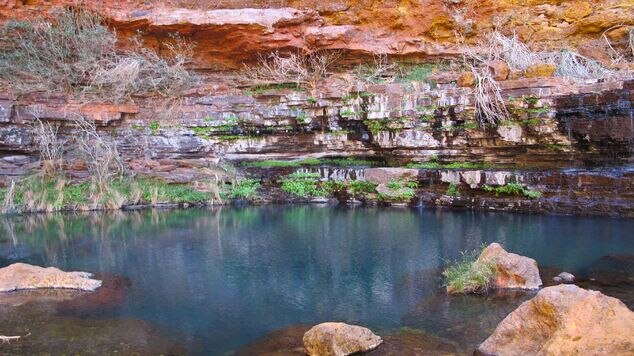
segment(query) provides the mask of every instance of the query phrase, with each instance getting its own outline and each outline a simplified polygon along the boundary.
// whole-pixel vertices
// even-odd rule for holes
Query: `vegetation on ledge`
[[[288,161],[276,160],[271,160],[247,162],[244,162],[240,165],[244,167],[265,168],[287,168],[307,166],[316,166],[327,165],[347,167],[350,166],[372,166],[376,164],[376,162],[367,160],[352,158],[306,158],[304,159]]]
[[[528,189],[522,185],[517,183],[510,183],[505,185],[496,187],[485,185],[483,188],[484,191],[493,193],[497,196],[503,195],[514,196],[523,196],[530,199],[536,199],[541,197],[541,192]]]

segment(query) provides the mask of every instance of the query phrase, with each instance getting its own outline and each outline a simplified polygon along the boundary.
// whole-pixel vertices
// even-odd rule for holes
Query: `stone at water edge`
[[[491,286],[495,288],[539,289],[542,283],[538,268],[537,263],[534,259],[507,252],[499,243],[492,243],[482,251],[475,264],[494,262],[496,266],[496,270],[494,275],[491,280]]]
[[[382,338],[376,335],[370,330],[364,327],[334,322],[327,322],[315,326],[305,333],[303,339],[304,347],[307,353],[312,356],[343,356],[361,352],[369,351],[377,347],[383,342]]]
[[[534,298],[522,304],[499,324],[492,335],[479,346],[476,354],[495,355],[503,356],[509,355],[634,355],[634,313],[630,310],[618,299],[606,296],[599,292],[586,290],[573,285],[559,285],[542,289]]]
[[[553,278],[553,281],[559,283],[572,283],[575,281],[575,277],[573,274],[566,272],[561,272],[560,274]]]
[[[20,290],[41,289],[45,289],[49,288],[56,289],[72,289],[86,291],[93,291],[100,287],[102,283],[100,280],[92,279],[92,274],[85,272],[65,272],[53,267],[45,268],[22,263],[16,263],[0,269],[0,292],[7,292]]]

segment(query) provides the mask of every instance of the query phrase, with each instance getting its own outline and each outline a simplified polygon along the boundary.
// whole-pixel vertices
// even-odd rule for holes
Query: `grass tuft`
[[[461,260],[449,265],[442,273],[445,280],[445,285],[449,293],[482,293],[487,291],[489,287],[491,278],[495,275],[496,265],[494,261],[481,262],[476,262],[477,258],[484,248],[476,249],[476,250],[461,252]]]

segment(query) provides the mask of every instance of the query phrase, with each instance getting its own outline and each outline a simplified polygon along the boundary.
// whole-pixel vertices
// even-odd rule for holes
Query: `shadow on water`
[[[521,292],[491,294],[486,296],[445,296],[439,273],[447,262],[459,258],[460,252],[496,241],[515,253],[532,257],[554,274],[564,270],[579,275],[581,284],[621,298],[632,307],[632,265],[634,220],[456,212],[419,209],[341,208],[310,206],[268,206],[201,210],[147,211],[68,215],[29,215],[0,218],[0,266],[18,261],[67,269],[97,272],[104,281],[104,289],[96,294],[47,299],[14,295],[1,299],[14,301],[0,305],[0,334],[32,333],[10,349],[16,353],[37,353],[47,349],[70,353],[94,343],[95,350],[106,350],[109,343],[122,346],[121,352],[148,354],[163,352],[220,355],[259,349],[298,352],[305,327],[324,321],[343,321],[367,326],[384,336],[386,343],[377,354],[469,353],[490,333],[500,320],[532,294]],[[83,330],[92,328],[100,337],[92,340]]]

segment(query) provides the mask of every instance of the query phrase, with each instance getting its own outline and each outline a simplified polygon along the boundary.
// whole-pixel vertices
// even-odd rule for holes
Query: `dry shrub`
[[[599,79],[608,78],[614,76],[614,72],[604,67],[598,62],[574,52],[566,50],[564,50],[555,54],[550,54],[551,61],[557,64],[556,76],[577,78],[582,79]]]
[[[373,62],[369,64],[363,64],[356,67],[355,72],[357,78],[366,82],[375,83],[383,81],[392,82],[395,80],[395,76],[391,74],[400,68],[396,63],[390,63],[387,54],[379,54],[373,56]]]
[[[73,118],[73,123],[77,132],[75,138],[79,154],[86,163],[92,180],[95,185],[95,192],[102,196],[108,193],[110,189],[109,184],[113,178],[124,173],[124,166],[115,141],[98,133],[94,122],[87,120],[80,116]]]
[[[611,59],[613,64],[628,63],[634,61],[634,26],[618,25],[607,29],[603,32],[602,37],[605,42],[606,49]],[[620,29],[623,28],[626,30],[626,36],[625,43],[620,45],[611,41],[607,34],[612,31]]]
[[[39,152],[43,167],[43,174],[46,176],[57,176],[63,169],[65,146],[67,141],[62,139],[58,136],[59,125],[54,125],[49,122],[44,122],[40,120],[36,113],[33,113],[35,120],[32,125],[32,130],[34,138],[34,141]]]
[[[532,65],[537,64],[542,62],[539,54],[535,53],[525,44],[518,39],[515,33],[510,37],[507,37],[497,31],[493,31],[488,38],[488,44],[485,49],[488,51],[487,58],[492,59],[500,59],[506,62],[512,69],[521,71],[525,70]]]
[[[6,190],[2,206],[0,213],[8,213],[14,210],[14,208],[15,182],[14,180],[11,180],[11,182],[7,190]]]
[[[476,118],[481,126],[490,125],[497,125],[498,123],[509,119],[509,114],[504,101],[501,95],[501,90],[498,84],[493,78],[489,69],[485,67],[480,69],[471,65],[471,70],[476,80],[474,91],[474,96],[476,111]]]
[[[603,79],[613,76],[615,73],[601,65],[599,62],[581,55],[576,52],[569,50],[563,50],[559,52],[535,52],[527,45],[519,40],[515,34],[508,37],[495,30],[487,37],[487,41],[483,43],[476,49],[468,49],[466,55],[478,62],[484,62],[497,59],[505,61],[513,70],[522,71],[533,65],[540,64],[554,64],[557,68],[556,75],[576,78],[581,79]]]
[[[303,53],[291,53],[287,55],[282,55],[278,52],[271,53],[267,56],[260,56],[257,65],[253,66],[244,65],[243,76],[248,80],[269,83],[295,83],[298,85],[306,85],[311,88],[315,88],[318,82],[328,77],[331,73],[330,71],[332,67],[338,60],[340,56],[340,52],[333,52],[319,51],[305,54]]]
[[[193,46],[178,36],[172,36],[171,43],[164,43],[167,50],[167,57],[161,57],[155,52],[144,47],[142,42],[138,36],[133,39],[134,46],[138,50],[127,52],[123,55],[113,57],[97,68],[91,80],[91,89],[101,93],[107,93],[116,101],[128,100],[133,93],[144,92],[159,92],[168,96],[177,96],[185,90],[191,87],[198,82],[198,78],[187,70],[185,66],[191,60],[193,53]]]
[[[139,49],[120,53],[116,49],[117,34],[105,26],[101,17],[96,13],[80,8],[69,7],[56,14],[53,22],[41,18],[24,21],[9,21],[0,28],[0,79],[20,94],[37,91],[54,92],[63,91],[76,94],[91,94],[110,101],[118,101],[127,99],[135,92],[160,92],[170,96],[196,83],[196,77],[185,69],[185,65],[191,57],[191,45],[175,37],[167,47],[170,56],[164,58],[137,43]]]

